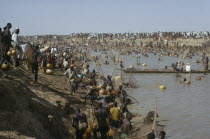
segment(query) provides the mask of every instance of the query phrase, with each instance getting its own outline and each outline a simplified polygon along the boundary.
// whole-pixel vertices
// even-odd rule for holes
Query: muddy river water
[[[128,90],[129,94],[140,102],[139,104],[133,104],[129,107],[130,111],[144,115],[147,114],[148,111],[155,110],[155,97],[157,100],[157,110],[159,115],[159,119],[163,125],[166,125],[165,130],[167,134],[167,138],[172,139],[210,139],[210,79],[209,75],[208,75],[200,80],[196,80],[196,77],[204,74],[191,74],[191,85],[185,85],[180,83],[180,79],[175,77],[177,76],[173,73],[167,74],[145,74],[139,73],[131,75],[133,80],[135,80],[140,87]],[[200,58],[197,56],[193,57],[193,59],[183,59],[175,57],[168,57],[166,56],[162,57],[163,61],[158,61],[158,55],[150,54],[148,59],[139,54],[141,63],[145,63],[148,65],[145,67],[141,65],[137,66],[136,63],[136,54],[134,57],[130,55],[122,56],[118,58],[124,62],[124,66],[128,68],[130,65],[134,65],[135,68],[145,68],[162,69],[166,66],[171,66],[171,63],[174,63],[180,60],[185,63],[189,63],[192,65],[192,69],[200,69],[203,65],[200,63],[195,64],[194,61]],[[113,62],[109,62],[111,63],[107,65],[102,64],[101,67],[105,75],[112,74],[116,66]],[[162,91],[159,89],[159,85],[166,85],[166,89]],[[123,73],[124,78],[129,77],[127,73]],[[93,54],[100,56],[102,52],[98,52]],[[92,68],[94,68],[95,64],[91,62]],[[114,74],[120,74],[116,69]],[[101,63],[105,63],[105,58],[100,62]],[[182,74],[183,77],[186,77],[186,74]],[[120,66],[117,63],[117,69]],[[112,61],[109,58],[108,61]]]

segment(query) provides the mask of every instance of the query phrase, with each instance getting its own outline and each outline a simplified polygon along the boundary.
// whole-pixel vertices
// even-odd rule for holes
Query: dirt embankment
[[[69,96],[68,87],[68,83],[64,81],[63,77],[59,76],[60,75],[55,76],[45,75],[41,73],[39,75],[39,83],[36,85],[31,84],[31,77],[29,72],[23,66],[19,69],[11,69],[5,73],[0,70],[0,124],[0,138],[26,138],[49,139],[71,139],[74,135],[74,130],[71,126],[71,118],[75,107],[86,108],[86,109],[90,106],[85,106],[78,95],[73,96]]]

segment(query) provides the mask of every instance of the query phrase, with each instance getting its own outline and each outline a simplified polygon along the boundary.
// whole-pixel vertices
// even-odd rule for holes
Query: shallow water
[[[135,78],[137,82],[140,86],[140,88],[131,89],[128,93],[140,102],[140,104],[134,104],[130,106],[130,110],[137,113],[145,115],[148,111],[155,110],[155,97],[157,100],[157,108],[161,124],[168,125],[164,128],[169,139],[210,139],[210,87],[210,79],[209,75],[199,81],[195,78],[203,74],[192,74],[191,79],[191,85],[184,85],[180,83],[180,79],[176,79],[175,74],[132,74],[132,78]],[[200,58],[196,56],[192,59],[184,59],[172,57],[168,57],[164,56],[162,59],[165,61],[158,61],[158,55],[150,54],[149,58],[144,58],[141,54],[140,63],[146,63],[147,67],[140,66],[136,66],[136,58],[130,55],[128,56],[119,56],[119,59],[123,60],[124,66],[128,68],[130,65],[134,65],[136,69],[137,68],[154,68],[156,69],[171,65],[171,63],[179,61],[180,60],[185,62],[183,63],[189,63],[192,65],[192,69],[200,69],[202,66],[202,64],[196,64],[192,62]],[[103,65],[101,66],[105,75],[112,75],[116,65],[112,63],[109,65]],[[166,85],[167,89],[162,91],[159,89],[159,85]],[[124,77],[128,78],[128,74],[123,73]],[[101,53],[94,53],[94,55],[101,55]],[[95,64],[91,63],[92,67],[94,68]],[[185,77],[186,73],[181,76]],[[119,71],[115,70],[115,74]],[[100,63],[104,63],[105,59],[104,61]],[[119,67],[119,63],[117,66]]]

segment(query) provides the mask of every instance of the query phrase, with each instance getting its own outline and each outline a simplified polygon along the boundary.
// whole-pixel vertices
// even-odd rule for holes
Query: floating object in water
[[[182,61],[178,61],[178,64],[181,64]]]
[[[196,80],[201,80],[201,78],[202,77],[198,76],[197,75]]]
[[[130,69],[134,69],[134,66],[132,65],[130,65]]]
[[[184,84],[190,84],[190,81],[185,81]]]
[[[161,85],[160,84],[159,89],[166,89],[166,86],[165,85]]]
[[[53,70],[49,69],[47,69],[46,72],[46,74],[51,75],[53,74]]]
[[[146,66],[146,63],[141,64],[144,66]]]
[[[196,61],[193,62],[195,63],[202,63],[198,60]]]
[[[117,81],[121,80],[121,76],[119,75],[117,76],[115,76],[115,81]]]

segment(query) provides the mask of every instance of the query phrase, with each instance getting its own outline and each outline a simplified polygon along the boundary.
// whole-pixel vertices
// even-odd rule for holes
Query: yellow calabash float
[[[165,85],[161,85],[160,84],[159,89],[166,89],[166,86]]]
[[[134,66],[132,65],[130,65],[130,69],[134,69]]]
[[[119,76],[115,76],[115,81],[117,81],[121,80],[121,76],[117,75]]]
[[[143,63],[142,66],[147,66],[146,63]]]
[[[201,77],[199,76],[195,78],[197,79],[195,80],[201,80]]]
[[[190,84],[190,81],[185,81],[184,84]]]

